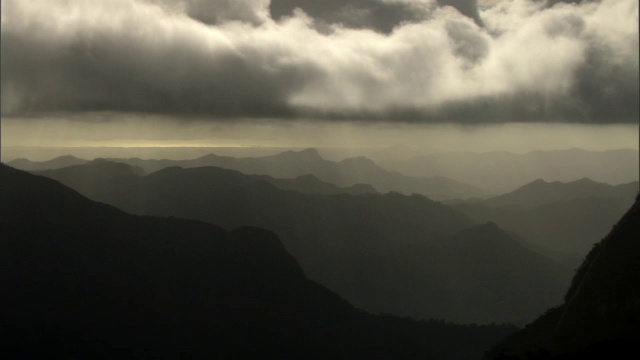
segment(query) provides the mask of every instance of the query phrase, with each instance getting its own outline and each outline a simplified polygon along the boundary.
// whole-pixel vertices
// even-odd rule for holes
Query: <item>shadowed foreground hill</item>
[[[640,339],[640,196],[634,205],[603,240],[594,247],[576,274],[561,306],[550,310],[520,332],[508,338],[490,352],[489,357],[497,359],[539,359],[554,358],[563,359],[606,358],[636,358],[640,353],[638,346]]]
[[[106,205],[93,202],[52,180],[30,175],[0,164],[0,293],[0,332],[3,358],[33,358],[56,357],[78,359],[169,358],[190,357],[201,358],[228,357],[379,358],[419,358],[472,359],[485,347],[510,331],[510,327],[466,327],[363,314],[326,288],[308,280],[274,234],[257,228],[240,228],[230,232],[209,224],[193,221],[128,215]]]
[[[449,241],[447,237],[473,225],[466,217],[441,204],[419,195],[407,196],[399,194],[331,195],[307,194],[281,190],[270,184],[235,171],[211,167],[184,169],[174,167],[164,169],[144,177],[139,177],[126,170],[127,164],[97,163],[45,172],[41,174],[60,181],[94,200],[108,203],[128,212],[143,215],[172,216],[206,221],[229,229],[247,225],[261,227],[275,231],[309,277],[335,291],[355,305],[371,312],[385,312],[419,318],[442,318],[450,321],[470,323],[513,322],[525,324],[546,308],[559,304],[570,277],[548,258],[538,262],[539,255],[525,249],[502,231],[495,231],[493,235],[509,240],[492,244],[501,251],[492,252],[491,236],[484,236],[480,228],[468,230],[470,238],[477,232],[480,240],[475,254],[461,247],[447,248],[440,245]],[[458,269],[454,264],[466,265],[477,262],[457,260],[459,256],[469,259],[485,255],[486,265]],[[479,279],[483,284],[494,283],[490,294],[477,285]],[[121,169],[123,176],[113,176],[113,169]],[[531,294],[540,294],[537,302],[530,301]],[[521,261],[502,261],[510,257]],[[521,277],[509,277],[517,272]]]

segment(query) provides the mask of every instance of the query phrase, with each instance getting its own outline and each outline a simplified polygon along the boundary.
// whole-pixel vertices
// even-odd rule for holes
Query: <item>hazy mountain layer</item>
[[[612,150],[600,152],[577,149],[552,151],[534,151],[524,154],[517,154],[505,152],[469,153],[440,153],[424,156],[418,156],[406,161],[390,161],[380,162],[383,167],[409,175],[425,177],[441,176],[471,184],[496,194],[509,192],[527,183],[540,179],[565,182],[578,180],[585,177],[595,181],[616,184],[626,183],[638,180],[638,150]]]
[[[64,155],[66,156],[61,156],[45,161],[32,161],[25,158],[21,158],[10,161],[7,164],[15,168],[28,171],[33,171],[55,169],[76,165],[86,164],[88,160],[78,158],[71,155]]]
[[[457,261],[456,257],[473,258],[473,254],[462,248],[455,250],[442,245],[449,243],[446,237],[472,225],[469,219],[445,206],[418,195],[406,196],[395,193],[358,195],[314,195],[282,190],[268,183],[235,171],[211,167],[184,169],[175,167],[167,168],[144,177],[135,176],[124,164],[97,163],[50,171],[42,173],[76,189],[92,199],[108,203],[137,214],[183,217],[211,222],[229,228],[246,225],[265,227],[280,235],[287,248],[298,260],[309,277],[331,288],[359,307],[375,312],[386,312],[423,318],[435,317],[462,322],[512,321],[524,323],[548,306],[557,304],[568,279],[567,272],[548,259],[538,260],[540,256],[521,247],[516,241],[497,229],[494,235],[504,240],[494,246],[491,239],[480,230],[478,256],[482,257],[485,250],[492,254],[484,265],[465,270],[454,263],[467,264],[474,261]],[[492,294],[479,294],[485,290],[474,285],[480,279],[485,283],[495,282]],[[539,301],[531,302],[531,293],[545,294]],[[119,177],[104,175],[115,169],[123,174]],[[517,258],[518,262],[503,261],[501,256]],[[477,230],[466,233],[473,239]],[[531,261],[533,265],[525,267],[519,265]]]
[[[156,160],[128,159],[111,159],[143,168],[146,172],[153,172],[167,167],[176,166],[187,168],[213,166],[236,170],[246,174],[261,174],[268,175],[278,178],[293,178],[304,175],[311,174],[323,181],[329,182],[341,187],[346,187],[361,184],[370,184],[377,190],[381,192],[395,191],[407,194],[417,193],[425,195],[434,200],[477,197],[483,196],[484,192],[478,188],[456,181],[441,177],[422,178],[404,175],[381,168],[372,161],[363,157],[351,158],[336,162],[323,159],[314,148],[301,151],[288,151],[272,156],[245,158],[236,158],[219,156],[212,154],[192,160]]]
[[[82,189],[86,192],[90,192],[104,186],[95,184],[97,179],[120,183],[130,181],[140,175],[144,175],[145,171],[138,167],[97,158],[80,166],[71,166],[64,168],[53,169],[54,171],[41,171],[40,174],[49,175],[59,180],[67,183],[77,189]],[[289,179],[280,179],[265,175],[242,176],[243,181],[248,183],[257,182],[262,182],[271,184],[282,190],[290,190],[310,194],[370,194],[377,193],[373,187],[367,184],[359,184],[342,188],[330,183],[324,182],[312,175],[305,175]]]
[[[318,358],[401,358],[472,359],[491,343],[511,331],[510,327],[466,327],[364,314],[325,288],[308,280],[274,234],[258,228],[241,228],[228,232],[214,225],[193,221],[128,215],[106,205],[93,202],[52,180],[30,175],[0,164],[3,185],[0,189],[0,292],[0,330],[4,358],[64,357],[70,359],[83,359],[255,357],[260,356]]]
[[[399,173],[386,170],[378,166],[372,161],[364,157],[351,158],[336,162],[323,159],[315,148],[301,151],[288,151],[275,155],[258,157],[238,158],[211,154],[191,160],[145,160],[137,158],[123,159],[115,158],[111,160],[136,166],[149,173],[162,169],[175,166],[186,168],[213,166],[236,170],[246,174],[260,174],[282,179],[305,177],[309,183],[309,174],[324,182],[328,182],[344,188],[356,187],[344,192],[351,193],[371,192],[377,190],[382,192],[395,191],[407,194],[416,193],[426,195],[435,200],[441,200],[461,198],[481,197],[485,195],[484,191],[466,184],[441,177],[422,178],[403,175]],[[42,170],[57,169],[68,166],[87,163],[88,161],[68,156],[64,156],[47,161],[33,163],[26,159],[19,159],[9,162],[10,165],[23,170]],[[334,193],[336,189],[331,189],[326,185],[322,185],[325,189],[319,193]],[[285,180],[279,180],[276,185],[283,188],[288,188]],[[374,190],[365,188],[364,184],[373,186]],[[304,186],[295,190],[307,192]],[[320,189],[319,185],[313,189]]]
[[[593,248],[575,276],[562,306],[551,309],[520,332],[508,338],[491,351],[489,356],[498,359],[544,359],[548,358],[569,359],[602,358],[635,358],[639,353],[637,346],[640,337],[640,240],[640,197],[604,239]]]
[[[638,190],[638,181],[631,182],[626,184],[616,185],[595,182],[586,178],[578,180],[564,183],[559,181],[549,182],[539,179],[531,183],[525,185],[509,193],[494,197],[483,201],[483,204],[496,207],[504,206],[517,207],[530,207],[548,204],[556,202],[567,201],[592,197],[616,199],[630,201]]]
[[[638,182],[615,186],[594,182],[588,179],[566,183],[555,182],[549,183],[542,180],[537,180],[518,189],[513,192],[476,203],[469,202],[452,205],[455,209],[464,213],[478,222],[492,221],[507,230],[522,236],[527,243],[537,249],[564,261],[573,268],[583,260],[590,248],[607,234],[615,223],[629,207],[638,189]]]

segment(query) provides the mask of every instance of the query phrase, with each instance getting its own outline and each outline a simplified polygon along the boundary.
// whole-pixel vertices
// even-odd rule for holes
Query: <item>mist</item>
[[[0,93],[0,265],[0,325],[3,353],[7,358],[140,358],[338,358],[359,359],[424,358],[446,360],[615,357],[616,352],[636,350],[640,297],[638,236],[640,232],[639,69],[638,0],[2,0],[1,4]]]

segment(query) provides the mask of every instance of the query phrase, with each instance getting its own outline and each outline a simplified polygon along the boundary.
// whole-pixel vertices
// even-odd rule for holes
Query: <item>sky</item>
[[[442,142],[454,148],[478,144],[536,147],[527,134],[538,134],[540,147],[558,148],[592,144],[594,148],[637,147],[639,109],[638,0],[567,1],[503,0],[206,0],[2,0],[1,47],[2,146],[35,144],[55,146],[140,145],[274,146],[288,144],[361,144],[387,146],[408,143],[422,144]]]

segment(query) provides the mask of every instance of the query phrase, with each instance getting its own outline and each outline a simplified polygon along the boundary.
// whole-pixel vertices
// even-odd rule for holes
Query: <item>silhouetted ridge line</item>
[[[240,226],[251,226],[269,229],[277,233],[287,249],[297,259],[307,276],[336,292],[358,307],[374,313],[384,312],[421,318],[438,318],[467,323],[515,322],[524,324],[541,311],[560,302],[568,281],[569,272],[560,273],[558,265],[517,244],[516,240],[500,231],[483,235],[481,229],[471,229],[467,238],[481,241],[481,250],[486,250],[489,243],[498,250],[482,257],[490,266],[477,267],[479,255],[461,246],[450,249],[440,246],[458,232],[473,225],[469,219],[457,212],[422,195],[406,196],[398,193],[353,195],[342,193],[304,193],[277,188],[283,179],[262,181],[264,176],[248,176],[236,171],[210,167],[184,168],[170,167],[143,177],[136,177],[124,182],[105,181],[103,176],[78,181],[60,178],[57,170],[45,174],[73,186],[94,200],[108,203],[129,212],[144,215],[171,216],[206,221],[230,229]],[[473,271],[456,271],[456,258],[474,263]],[[498,275],[501,279],[490,294],[474,284],[492,282]],[[529,301],[530,294],[535,291],[546,293],[545,298],[535,303]],[[515,261],[508,261],[509,254],[530,265],[526,267]],[[456,277],[448,275],[456,272]]]
[[[576,274],[561,306],[550,310],[520,332],[509,337],[490,352],[487,357],[498,359],[528,359],[529,354],[537,353],[540,359],[552,358],[557,359],[608,358],[630,357],[638,354],[637,345],[640,338],[640,266],[640,199],[638,195],[634,204],[604,239],[593,248]]]
[[[266,175],[280,179],[288,179],[310,174],[325,182],[330,183],[342,188],[346,188],[362,184],[368,184],[378,191],[383,192],[395,191],[407,194],[418,193],[436,200],[459,198],[479,197],[485,195],[482,190],[464,183],[442,177],[434,178],[423,178],[407,176],[397,172],[387,170],[375,164],[372,160],[362,157],[351,158],[338,162],[323,159],[315,148],[299,151],[289,151],[269,156],[236,158],[219,156],[212,154],[192,160],[161,160],[115,159],[111,160],[141,167],[149,173],[171,166],[177,166],[185,168],[212,166],[236,170],[249,175]]]
[[[275,234],[264,229],[245,227],[228,232],[214,225],[190,220],[129,215],[109,206],[91,201],[53,180],[25,173],[0,164],[0,294],[0,344],[3,358],[45,358],[53,356],[70,359],[102,358],[107,359],[186,358],[207,359],[219,357],[332,358],[349,359],[430,358],[432,353],[440,359],[473,359],[484,347],[514,329],[508,326],[472,327],[448,325],[441,322],[420,322],[388,316],[374,316],[358,311],[334,293],[307,279]]]
[[[462,202],[450,205],[478,222],[492,221],[506,230],[520,235],[525,242],[534,249],[554,258],[572,268],[577,267],[594,244],[607,235],[612,227],[625,213],[633,203],[633,198],[637,195],[638,181],[617,185],[595,182],[589,179],[582,179],[566,183],[537,180],[525,185],[512,192],[482,201]]]
[[[83,159],[77,158],[71,155],[64,155],[52,159],[47,161],[34,162],[24,158],[14,159],[7,164],[17,168],[24,170],[32,171],[54,169],[60,168],[73,165],[79,165],[87,163],[89,161]]]

